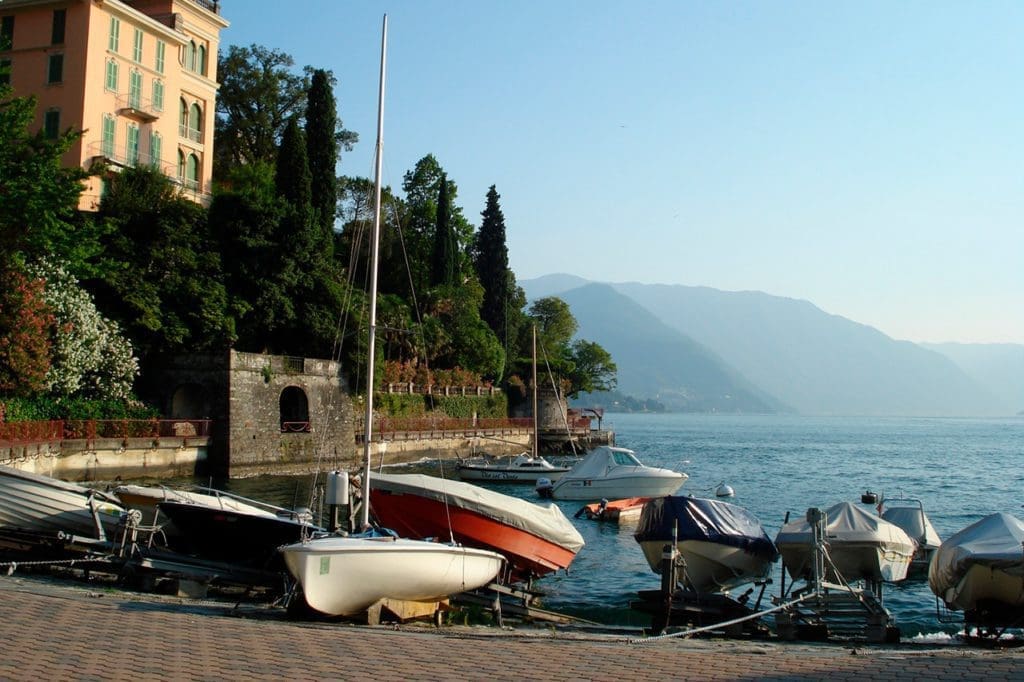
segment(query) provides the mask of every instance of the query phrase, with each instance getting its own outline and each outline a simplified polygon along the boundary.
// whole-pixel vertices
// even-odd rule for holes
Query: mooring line
[[[757,619],[763,616],[789,608],[817,595],[812,592],[784,604],[738,618],[688,630],[650,637],[629,639],[626,644],[646,644],[659,642],[667,639],[690,636],[696,634]]]

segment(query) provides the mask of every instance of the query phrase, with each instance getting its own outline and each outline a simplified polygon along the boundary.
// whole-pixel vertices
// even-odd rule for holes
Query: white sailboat
[[[289,571],[301,586],[306,602],[310,607],[327,615],[348,616],[359,614],[381,599],[434,602],[442,600],[453,594],[478,588],[490,583],[502,569],[505,560],[502,555],[490,551],[434,542],[386,537],[354,537],[326,536],[280,547]],[[385,14],[382,35],[377,140],[375,166],[375,211],[371,249],[369,314],[369,341],[367,349],[367,396],[366,400],[361,525],[362,529],[369,529],[370,471],[370,444],[372,440],[373,396],[379,237],[380,233],[383,138],[383,110],[386,61],[387,18]]]

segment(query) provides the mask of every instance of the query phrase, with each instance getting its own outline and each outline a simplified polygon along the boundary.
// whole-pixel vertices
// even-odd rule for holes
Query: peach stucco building
[[[181,185],[185,195],[204,203],[208,202],[212,172],[217,58],[220,31],[227,26],[216,0],[2,0],[0,8],[0,78],[8,80],[16,95],[35,95],[38,101],[36,126],[53,136],[69,128],[84,130],[84,135],[65,156],[65,163],[90,168],[97,161],[106,161],[109,170],[142,165],[154,166]],[[79,208],[95,211],[103,193],[103,176],[95,176],[88,182]]]

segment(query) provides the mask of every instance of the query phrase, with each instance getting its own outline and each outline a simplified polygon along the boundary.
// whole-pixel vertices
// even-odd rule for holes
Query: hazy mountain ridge
[[[709,350],[709,355],[738,375],[739,383],[806,414],[937,416],[976,416],[1009,415],[1020,409],[999,392],[937,350],[890,338],[876,329],[821,310],[809,302],[773,296],[760,292],[726,292],[707,287],[615,283],[607,285],[645,309],[654,319]],[[612,307],[590,305],[577,311],[571,299],[587,280],[569,275],[555,275],[521,283],[531,299],[556,294],[567,301],[580,323],[580,336],[603,344],[618,362],[619,357],[600,334],[621,332]],[[646,363],[656,368],[670,368],[678,364],[673,348],[661,345],[647,353]],[[634,381],[631,362],[620,367],[620,384],[625,392]],[[631,331],[634,337],[643,338],[648,332],[641,328]],[[674,377],[686,385],[690,380],[683,371]]]
[[[922,343],[921,346],[946,356],[968,375],[1002,400],[1006,401],[1017,414],[1024,413],[1024,345],[1014,344]]]
[[[599,342],[610,353],[618,366],[619,390],[629,395],[654,398],[671,410],[712,412],[774,412],[788,409],[778,401],[754,386],[709,349],[664,323],[634,301],[604,284],[588,284],[562,293],[560,297],[568,303],[579,324],[578,337]],[[663,362],[665,357],[671,357],[673,362]]]

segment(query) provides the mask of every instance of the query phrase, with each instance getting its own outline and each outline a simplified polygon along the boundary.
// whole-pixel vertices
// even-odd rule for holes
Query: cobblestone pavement
[[[926,647],[918,645],[881,646],[680,639],[637,644],[618,636],[557,633],[545,630],[472,627],[433,628],[428,626],[375,627],[287,621],[280,609],[152,596],[17,575],[0,578],[0,679],[8,680],[219,680],[294,679],[393,680],[416,679],[532,679],[581,680],[585,679],[800,680],[1019,680],[1024,679],[1024,651],[1017,649],[980,649],[956,645]]]

